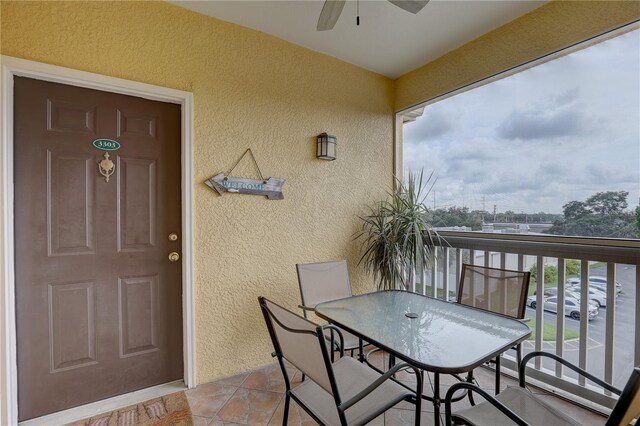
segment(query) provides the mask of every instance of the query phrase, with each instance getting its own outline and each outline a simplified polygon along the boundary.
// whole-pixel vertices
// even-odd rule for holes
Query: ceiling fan
[[[318,31],[325,31],[333,29],[343,10],[346,0],[326,0],[324,4],[318,21],[317,28]],[[425,7],[429,0],[387,0],[392,4],[414,14],[416,14]],[[359,25],[359,16],[357,21]]]

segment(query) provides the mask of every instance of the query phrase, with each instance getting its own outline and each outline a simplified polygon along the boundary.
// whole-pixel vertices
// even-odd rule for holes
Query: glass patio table
[[[433,397],[435,424],[439,424],[440,399],[439,392],[439,374],[456,374],[469,372],[528,338],[532,331],[527,325],[515,319],[483,310],[400,290],[392,290],[372,293],[321,303],[314,308],[318,316],[373,344],[399,359],[434,374],[434,393]]]

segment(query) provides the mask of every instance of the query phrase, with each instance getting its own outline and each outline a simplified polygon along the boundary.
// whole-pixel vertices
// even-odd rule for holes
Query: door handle
[[[180,258],[180,255],[176,252],[170,252],[168,256],[169,261],[173,262],[177,262]]]

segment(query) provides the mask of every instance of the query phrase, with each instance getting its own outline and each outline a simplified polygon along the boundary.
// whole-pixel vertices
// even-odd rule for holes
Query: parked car
[[[580,283],[580,278],[578,277],[573,277],[575,278],[570,278],[566,280],[566,285],[579,285]]]
[[[594,284],[590,283],[589,285],[589,289],[590,293],[592,291],[597,292],[603,294],[606,298],[606,287],[601,286],[597,284]],[[566,290],[568,291],[580,293],[581,291],[581,285],[579,284],[572,284],[566,286]],[[617,297],[619,296],[619,292],[617,289],[615,295]]]
[[[601,284],[606,285],[607,281],[606,277],[600,276],[589,276],[589,282],[592,283],[597,283]]]
[[[606,277],[593,276],[589,276],[589,287],[604,292],[606,295],[606,290],[607,282]],[[567,279],[566,283],[567,287],[580,287],[581,282],[579,277],[576,277]],[[621,293],[621,285],[617,280],[615,284],[616,294]]]
[[[602,287],[602,292],[603,290],[606,294],[607,279],[606,277],[600,276],[589,276],[589,281],[590,285],[594,285],[597,286]],[[616,280],[615,284],[616,292],[618,294],[621,290],[621,284]]]
[[[594,302],[600,307],[607,307],[607,299],[606,294],[599,290],[590,287],[588,296],[589,300]],[[579,300],[581,295],[579,287],[574,291],[570,290],[564,293],[566,296],[575,298]]]
[[[593,287],[589,287],[589,300],[594,301],[599,307],[606,307],[607,303],[607,298],[605,293]],[[567,290],[565,290],[565,297],[574,298],[580,300],[580,286],[567,286]],[[544,288],[544,297],[556,297],[558,293],[557,287]],[[534,291],[533,295],[536,295],[536,292]]]
[[[549,288],[545,288],[543,293],[544,297],[552,297],[557,296],[558,292],[558,291],[557,287],[551,287]],[[571,293],[567,290],[565,290],[565,295],[570,297],[574,297],[572,296],[567,293]],[[533,295],[534,295],[538,294],[534,290]]]
[[[572,297],[566,297],[565,299],[564,314],[574,319],[580,319],[580,300]],[[544,298],[544,302],[543,306],[544,310],[557,313],[558,309],[557,302],[557,296]],[[591,320],[598,316],[599,310],[597,304],[594,302],[590,301],[588,307],[588,319]],[[527,300],[527,305],[534,309],[537,307],[536,296],[530,296]]]

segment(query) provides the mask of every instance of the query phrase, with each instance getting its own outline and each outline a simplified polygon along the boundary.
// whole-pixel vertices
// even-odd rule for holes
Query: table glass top
[[[323,318],[363,337],[374,344],[379,344],[400,358],[413,363],[417,366],[426,370],[450,373],[467,371],[509,348],[528,337],[531,331],[527,325],[517,320],[477,309],[404,291],[383,291],[317,304],[316,313]],[[416,318],[406,317],[409,313],[416,314]]]

